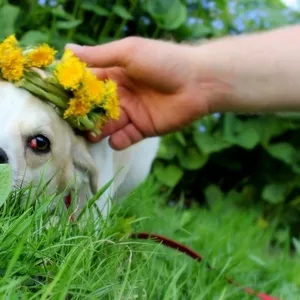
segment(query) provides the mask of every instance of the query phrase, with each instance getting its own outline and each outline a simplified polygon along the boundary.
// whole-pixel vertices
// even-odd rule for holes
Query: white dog
[[[105,216],[108,212],[111,198],[125,196],[144,180],[148,174],[159,145],[159,138],[149,138],[123,151],[114,151],[109,145],[107,139],[95,144],[90,144],[83,138],[76,135],[72,129],[54,110],[51,106],[41,101],[25,90],[17,87],[7,81],[0,81],[0,116],[2,127],[0,131],[0,163],[10,163],[13,173],[13,188],[29,185],[40,185],[42,177],[44,182],[51,180],[46,190],[47,193],[63,193],[68,194],[73,191],[77,191],[79,206],[79,210],[94,193],[116,176],[107,192],[95,203]]]

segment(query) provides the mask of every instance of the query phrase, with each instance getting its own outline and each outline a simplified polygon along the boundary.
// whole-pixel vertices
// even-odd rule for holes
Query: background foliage
[[[184,199],[187,206],[191,200],[207,205],[217,201],[234,201],[244,205],[256,205],[262,212],[262,220],[276,217],[280,219],[282,225],[289,225],[296,230],[300,217],[300,139],[300,123],[297,118],[291,119],[268,116],[239,116],[229,113],[224,115],[214,114],[196,122],[191,126],[180,132],[165,137],[153,168],[153,174],[164,190],[171,191],[173,200]],[[257,31],[297,22],[300,18],[299,13],[290,11],[278,0],[217,0],[213,1],[205,0],[129,0],[82,0],[68,1],[0,0],[0,39],[15,32],[23,45],[46,42],[61,50],[67,42],[72,42],[91,45],[99,44],[124,37],[133,35],[182,41],[197,40]]]

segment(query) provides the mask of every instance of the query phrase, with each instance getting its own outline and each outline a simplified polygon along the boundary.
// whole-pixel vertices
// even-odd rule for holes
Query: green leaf
[[[205,154],[209,154],[220,151],[231,146],[231,144],[223,140],[221,136],[219,137],[211,135],[207,132],[203,132],[195,131],[193,136],[196,144],[201,152]]]
[[[174,135],[167,135],[160,144],[159,147],[156,157],[162,159],[168,160],[172,160],[176,155],[180,148],[180,146],[177,141]]]
[[[234,135],[233,136],[234,131],[235,133],[239,133],[241,130],[242,122],[238,120],[234,113],[225,113],[224,116],[224,121],[223,125],[224,137],[226,140],[232,139]]]
[[[222,201],[224,196],[223,193],[220,188],[216,185],[214,185],[212,184],[206,188],[204,192],[205,198],[208,204],[211,206],[214,204],[219,202]]]
[[[10,165],[6,164],[0,164],[0,205],[1,207],[6,200],[10,193],[12,185],[12,171]]]
[[[74,17],[70,14],[66,12],[62,6],[59,6],[55,7],[51,9],[51,13],[55,16],[62,19],[69,20],[74,20]]]
[[[273,204],[283,203],[285,200],[286,195],[288,191],[288,186],[282,183],[270,183],[263,188],[262,194],[262,198],[267,202]]]
[[[234,189],[233,189],[229,191],[226,195],[224,199],[225,202],[228,203],[243,203],[244,199],[243,194]]]
[[[80,20],[73,20],[69,21],[60,21],[56,22],[56,27],[59,29],[71,29],[75,28],[81,24],[83,22]]]
[[[97,44],[97,40],[94,39],[84,34],[78,33],[77,33],[75,37],[76,41],[79,41],[77,42],[82,43],[88,45],[93,45]]]
[[[104,8],[99,6],[95,4],[86,2],[81,5],[81,9],[82,8],[87,11],[90,11],[94,13],[99,16],[108,16],[110,14],[109,11]]]
[[[181,179],[183,176],[183,172],[180,168],[173,164],[171,164],[165,167],[164,166],[163,164],[158,162],[154,164],[154,174],[160,182],[171,188],[175,187]]]
[[[297,152],[295,148],[290,144],[285,142],[281,142],[283,143],[272,144],[274,145],[269,145],[266,149],[272,156],[290,165],[295,163],[297,156]]]
[[[284,11],[280,8],[281,9],[276,9],[273,7],[269,8],[264,8],[261,13],[265,13],[268,17],[268,22],[270,23],[270,27],[272,28],[277,27],[284,25],[285,25],[288,20],[286,16],[285,18],[282,12]]]
[[[23,35],[20,40],[20,44],[25,46],[34,45],[36,44],[47,43],[48,39],[48,35],[47,34],[40,31],[34,30],[30,30]]]
[[[176,154],[176,151],[169,149],[166,144],[162,143],[161,142],[161,146],[160,144],[157,154],[157,156],[155,157],[163,159],[170,160],[174,158]]]
[[[197,24],[190,24],[191,32],[194,38],[200,38],[212,33],[212,29],[209,27],[203,24],[199,24],[195,23]]]
[[[162,1],[156,0],[152,0],[154,1],[147,1],[146,4],[146,8],[150,15],[154,17],[159,17],[164,15],[167,14],[171,7],[172,6],[177,5],[175,4],[179,1],[169,0]]]
[[[294,236],[292,239],[292,241],[296,251],[297,255],[300,256],[300,240],[295,238]]]
[[[146,8],[149,13],[156,21],[158,26],[164,29],[169,30],[174,30],[184,24],[187,18],[187,7],[179,0],[166,0],[162,1],[158,0],[152,0],[147,2]]]
[[[254,148],[260,141],[260,136],[259,132],[256,128],[252,126],[252,124],[247,121],[242,121],[237,118],[234,113],[226,113],[224,119],[224,140],[225,140],[231,143],[250,150]]]
[[[233,143],[247,149],[252,149],[259,143],[260,139],[260,137],[258,133],[255,129],[248,127],[245,128],[240,132],[232,139],[229,140],[233,142]]]
[[[105,229],[105,234],[108,236],[112,236],[112,235],[118,238],[119,239],[126,237],[127,237],[131,234],[133,230],[132,225],[136,220],[135,221],[135,217],[131,217],[127,218],[124,218],[126,219],[121,218],[116,221],[116,223],[109,227]]]
[[[0,39],[4,39],[5,38],[9,35],[15,33],[15,23],[20,12],[20,8],[16,6],[8,4],[5,5],[0,8],[0,29],[1,27],[0,35]]]
[[[299,207],[300,205],[300,196],[296,196],[289,204],[289,206],[294,207]]]
[[[133,18],[133,17],[124,6],[120,5],[114,5],[112,9],[114,13],[120,17],[125,20],[132,20]]]
[[[195,170],[199,169],[205,165],[208,160],[208,156],[199,152],[196,147],[192,147],[185,150],[185,151],[181,149],[180,150],[177,155],[181,166],[186,169],[189,170]]]
[[[182,146],[186,146],[186,141],[184,136],[182,132],[178,131],[180,132],[177,132],[174,134],[176,139]]]
[[[183,228],[193,221],[194,220],[193,215],[190,211],[184,211],[182,214],[182,216],[180,222],[180,227]]]
[[[300,124],[296,121],[286,117],[263,116],[258,118],[248,120],[246,125],[256,130],[260,136],[261,143],[265,146],[269,144],[270,140],[272,140],[272,138],[277,137],[281,135],[287,131],[292,130],[298,129],[300,128]]]

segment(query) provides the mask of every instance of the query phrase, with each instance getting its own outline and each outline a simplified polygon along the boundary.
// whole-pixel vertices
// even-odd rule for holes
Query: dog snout
[[[4,164],[8,163],[8,157],[5,151],[0,147],[0,164]]]

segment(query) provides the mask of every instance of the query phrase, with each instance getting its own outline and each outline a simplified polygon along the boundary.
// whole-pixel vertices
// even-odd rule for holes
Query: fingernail
[[[95,75],[97,75],[97,70],[94,68],[88,68],[90,72],[91,72]]]
[[[99,136],[100,135],[94,132],[91,132],[90,135],[91,136],[95,138]]]
[[[80,51],[82,48],[83,47],[77,44],[68,43],[70,44],[66,44],[65,48],[67,48],[73,51],[74,52]]]

